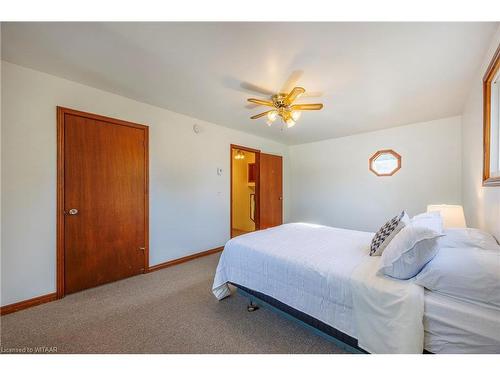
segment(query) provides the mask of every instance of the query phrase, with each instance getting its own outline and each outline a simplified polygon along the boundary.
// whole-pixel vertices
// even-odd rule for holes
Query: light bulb
[[[288,118],[286,121],[287,127],[290,128],[294,126],[295,125],[295,121],[291,118]]]
[[[276,120],[278,113],[276,110],[272,110],[270,111],[269,111],[267,115],[268,119],[268,120],[272,122]]]
[[[295,121],[297,121],[301,116],[301,112],[299,111],[292,111],[291,114],[292,119]]]

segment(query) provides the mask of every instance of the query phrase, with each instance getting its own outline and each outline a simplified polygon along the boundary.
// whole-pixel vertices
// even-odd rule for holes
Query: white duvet
[[[372,353],[421,353],[423,348],[423,289],[409,282],[389,279],[376,275],[380,257],[369,257],[369,246],[373,233],[355,231],[301,223],[293,223],[236,237],[228,241],[220,258],[213,285],[213,293],[219,300],[230,295],[229,282],[235,283],[265,294],[309,315],[357,339],[360,347]]]

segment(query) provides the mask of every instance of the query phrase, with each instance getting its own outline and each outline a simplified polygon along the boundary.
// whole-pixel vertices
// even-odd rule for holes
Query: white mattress
[[[500,309],[476,302],[463,300],[426,290],[424,299],[425,309],[424,319],[425,339],[425,349],[434,353],[500,353]]]

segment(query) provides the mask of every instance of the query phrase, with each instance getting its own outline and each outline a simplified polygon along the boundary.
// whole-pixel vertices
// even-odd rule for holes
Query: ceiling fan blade
[[[267,106],[274,107],[274,106],[273,102],[266,100],[264,100],[251,98],[250,99],[246,99],[250,102],[261,105]]]
[[[321,97],[325,94],[323,92],[317,91],[314,92],[308,91],[302,95],[301,94],[301,98],[316,98]]]
[[[301,87],[296,87],[292,89],[292,90],[287,96],[285,99],[287,103],[291,104],[296,98],[305,92],[305,89]]]
[[[271,110],[269,111],[268,111],[252,116],[251,119],[257,119],[261,117],[266,116],[269,112],[273,111]]]
[[[319,104],[302,104],[292,105],[291,108],[292,112],[294,110],[298,111],[309,110],[320,110],[323,108],[323,104]]]
[[[241,82],[240,87],[244,89],[245,90],[250,91],[254,93],[258,93],[267,96],[271,96],[275,94],[273,91],[263,87],[247,82]]]
[[[295,88],[295,86],[303,74],[304,72],[301,70],[294,70],[296,71],[292,71],[288,78],[281,88],[281,92],[287,92],[291,91],[294,86]]]

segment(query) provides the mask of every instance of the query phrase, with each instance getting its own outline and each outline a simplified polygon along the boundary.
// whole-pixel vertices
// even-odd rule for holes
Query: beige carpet
[[[1,344],[4,349],[30,347],[57,347],[58,353],[343,353],[343,351],[330,342],[299,325],[270,310],[262,308],[252,313],[246,311],[247,299],[235,293],[219,303],[212,295],[211,287],[219,253],[152,273],[131,278],[70,295],[61,300],[42,305],[1,317]]]

